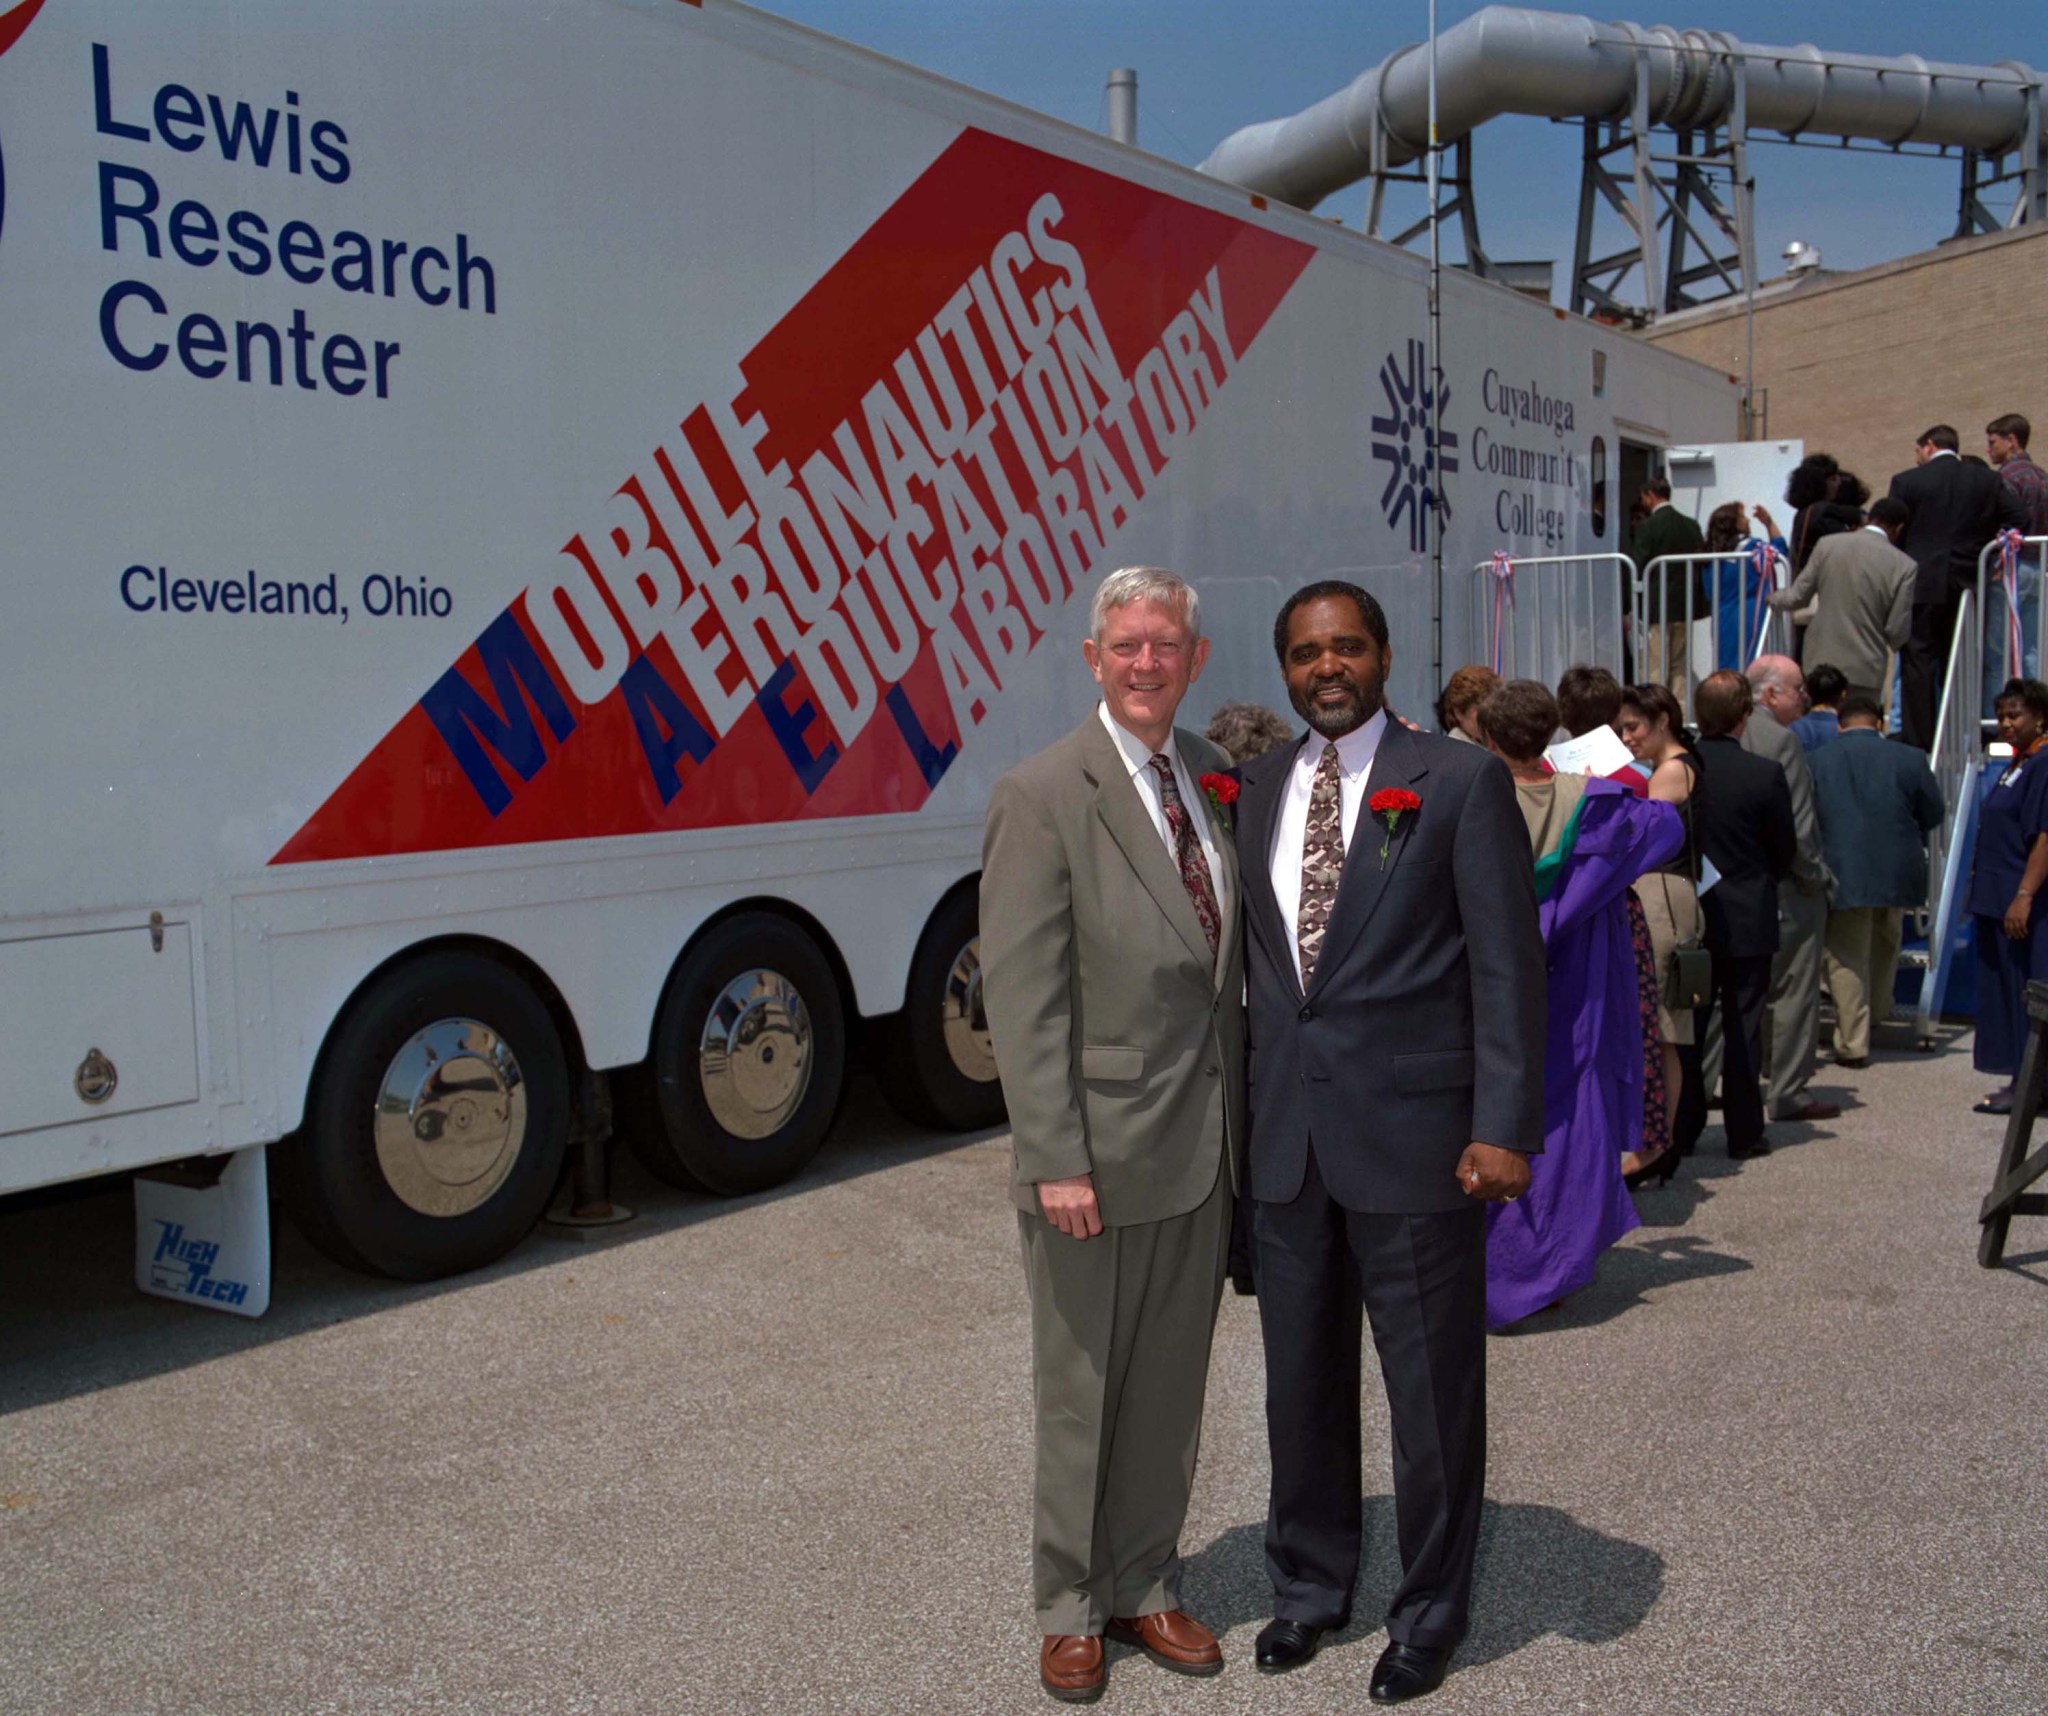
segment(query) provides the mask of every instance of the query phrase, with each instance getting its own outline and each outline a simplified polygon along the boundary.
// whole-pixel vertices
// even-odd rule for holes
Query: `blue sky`
[[[766,9],[1076,124],[1101,126],[1104,74],[1113,65],[1134,65],[1140,74],[1140,143],[1152,152],[1191,165],[1238,125],[1294,112],[1340,87],[1395,48],[1426,35],[1426,0],[870,0],[769,0]],[[1766,145],[1754,148],[1761,273],[1776,274],[1783,245],[1796,238],[1819,247],[1829,268],[1864,266],[1931,246],[1953,230],[1959,182],[1958,162],[1848,154],[1831,149]],[[1987,64],[2016,58],[2048,71],[2048,13],[2034,0],[2002,5],[1905,5],[1896,0],[1663,0],[1653,8],[1611,2],[1594,16],[1726,31],[1753,42]],[[1579,174],[1577,129],[1540,120],[1507,118],[1483,127],[1475,141],[1482,243],[1498,259],[1554,259],[1562,289],[1569,267]],[[1364,194],[1355,188],[1325,202],[1322,212],[1362,221]],[[1397,226],[1421,211],[1421,192],[1396,189],[1388,203]],[[1439,0],[1440,28],[1481,9],[1476,0]]]

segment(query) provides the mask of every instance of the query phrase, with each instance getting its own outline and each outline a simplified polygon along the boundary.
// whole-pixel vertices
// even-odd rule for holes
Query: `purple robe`
[[[1640,1143],[1642,1123],[1642,1024],[1625,895],[1635,878],[1678,854],[1684,839],[1680,818],[1671,804],[1637,799],[1609,781],[1589,780],[1561,866],[1538,910],[1549,970],[1543,1149],[1530,1159],[1531,1187],[1513,1203],[1488,1205],[1487,1324],[1494,1329],[1518,1321],[1591,1282],[1599,1254],[1640,1222],[1621,1176],[1620,1155]]]

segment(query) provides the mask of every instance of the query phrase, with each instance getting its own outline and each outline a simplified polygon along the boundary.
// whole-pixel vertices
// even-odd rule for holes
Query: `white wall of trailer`
[[[892,372],[862,348],[863,319],[891,305],[874,234],[897,221],[928,285],[968,288],[1010,227],[987,228],[980,198],[932,188],[965,160],[995,161],[1021,210],[1036,172],[1065,187],[1064,233],[1109,226],[1074,164],[1131,189],[1166,263],[1090,240],[1091,281],[1164,277],[1213,239],[1223,285],[1308,257],[1239,353],[1202,348],[1214,395],[1151,474],[1091,566],[1168,564],[1203,588],[1216,653],[1189,714],[1238,694],[1285,706],[1268,639],[1279,597],[1310,577],[1356,576],[1389,607],[1399,705],[1423,718],[1434,694],[1427,547],[1386,499],[1394,409],[1426,332],[1423,264],[1326,223],[734,5],[500,0],[340,7],[287,0],[50,0],[0,59],[0,518],[8,615],[0,641],[0,710],[11,738],[0,876],[0,1006],[36,1006],[66,962],[18,950],[97,930],[143,936],[153,911],[169,923],[190,1017],[115,1113],[71,1110],[72,1038],[136,1029],[134,991],[95,980],[32,1066],[17,1036],[0,1055],[0,1190],[277,1138],[299,1124],[314,1061],[340,1008],[381,963],[424,940],[463,936],[514,949],[559,991],[589,1066],[640,1061],[663,982],[695,927],[730,903],[771,897],[808,913],[841,956],[860,1013],[898,1008],[912,944],[945,888],[974,872],[987,785],[1085,714],[1093,692],[1078,659],[1092,575],[1044,611],[1043,639],[1004,665],[935,786],[876,755],[878,727],[838,735],[846,760],[801,804],[753,713],[717,741],[769,760],[725,770],[715,817],[651,797],[638,751],[608,752],[593,735],[625,717],[581,700],[531,780],[492,755],[512,807],[488,822],[419,707],[490,625],[580,575],[564,543],[619,561],[609,609],[582,584],[583,613],[627,633],[618,595],[649,559],[648,528],[620,511],[621,488],[689,455],[677,426],[703,406],[745,429],[748,398],[863,393]],[[1446,426],[1459,438],[1447,551],[1446,669],[1485,651],[1465,571],[1499,547],[1523,555],[1610,549],[1621,529],[1617,439],[1732,440],[1735,391],[1722,376],[1456,276],[1445,282]],[[274,248],[293,219],[320,235],[329,270],[343,231],[410,247],[369,292],[288,279]],[[280,115],[271,166],[225,157],[208,99]],[[1183,303],[1102,298],[1126,345],[1166,353]],[[274,260],[255,274],[193,235],[244,210],[262,217]],[[334,590],[334,613],[226,613],[235,584]],[[857,254],[839,332],[793,354],[774,344],[796,322],[832,330],[820,285]],[[255,334],[249,382],[235,379],[237,324],[279,329],[280,385]],[[1593,539],[1587,469],[1595,435],[1608,456],[1607,537]],[[213,592],[214,611],[163,611],[178,578]],[[425,302],[469,253],[469,305]],[[930,729],[956,701],[930,673],[917,714]],[[334,335],[355,341],[365,367],[322,371]],[[307,387],[293,374],[292,318],[309,324]],[[587,628],[582,684],[601,679],[607,644]],[[1480,469],[1482,446],[1510,447],[1523,476]],[[429,611],[375,616],[396,583]],[[178,333],[195,311],[223,330],[219,346]],[[137,210],[152,191],[160,255],[149,256]],[[214,260],[180,261],[169,222],[184,201],[187,248]],[[1031,288],[1060,282],[1041,254]],[[389,344],[381,397],[369,361]],[[412,275],[422,245],[445,265]],[[301,171],[283,152],[296,117]]]

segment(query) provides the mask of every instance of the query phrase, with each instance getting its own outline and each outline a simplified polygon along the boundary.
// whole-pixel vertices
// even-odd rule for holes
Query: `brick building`
[[[2017,410],[2035,423],[2035,458],[2048,451],[2048,245],[2048,225],[1968,238],[1864,270],[1774,282],[1758,291],[1755,307],[1755,381],[1761,397],[1760,437],[1803,439],[1808,451],[1829,451],[1881,496],[1892,474],[1912,464],[1914,436],[1936,421],[1955,425],[1964,451],[1984,455],[1982,425],[1999,414]],[[1648,341],[1740,377],[1744,367],[1744,307],[1736,299],[1665,317],[1644,333]]]

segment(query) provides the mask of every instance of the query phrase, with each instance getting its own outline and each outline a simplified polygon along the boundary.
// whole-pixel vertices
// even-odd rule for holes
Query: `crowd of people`
[[[1881,501],[1820,454],[1797,470],[1785,536],[1767,507],[1721,506],[1700,530],[1652,483],[1634,548],[1651,581],[1632,686],[1597,664],[1574,665],[1554,687],[1471,664],[1448,677],[1430,735],[1385,703],[1395,641],[1372,593],[1335,579],[1294,590],[1276,615],[1272,642],[1297,725],[1254,705],[1227,705],[1203,738],[1175,720],[1208,655],[1197,591],[1162,568],[1124,567],[1097,584],[1083,654],[1102,699],[1073,732],[1003,776],[990,794],[979,901],[984,1000],[1012,1130],[1014,1204],[1031,1303],[1035,1457],[1033,1580],[1042,1688],[1063,1703],[1102,1695],[1111,1638],[1178,1675],[1214,1675],[1225,1665],[1216,1633],[1181,1607],[1179,1540],[1193,1476],[1218,1297],[1227,1273],[1259,1297],[1271,1478],[1265,1549],[1274,1607],[1253,1648],[1261,1672],[1299,1671],[1351,1617],[1360,1560],[1360,1339],[1369,1324],[1387,1397],[1401,1567],[1369,1696],[1399,1704],[1440,1686],[1468,1626],[1485,1476],[1485,1334],[1551,1307],[1592,1280],[1601,1252],[1639,1221],[1630,1191],[1671,1177],[1698,1148],[1717,1097],[1730,1158],[1767,1156],[1770,1125],[1837,1118],[1813,1092],[1827,993],[1834,1065],[1864,1068],[1892,997],[1904,915],[1928,897],[1928,836],[1946,810],[1926,753],[1956,608],[1996,532],[2048,533],[2048,499],[2020,417],[1994,419],[1980,470],[1937,425]],[[2026,982],[2047,967],[2048,684],[2022,674],[1994,699],[2010,757],[1984,795],[1968,901],[1979,940],[1978,1067],[2005,1080],[1978,1107],[2012,1107]],[[1759,647],[1770,607],[1801,623],[1800,659]],[[1886,734],[1894,653],[1903,650],[1898,738]],[[1690,661],[1701,619],[1728,669]]]
[[[1629,551],[1640,579],[1664,561],[1644,587],[1644,627],[1631,646],[1636,672],[1682,695],[1703,676],[1689,659],[1696,623],[1711,620],[1714,662],[1740,666],[1761,653],[1766,620],[1778,612],[1793,622],[1793,659],[1838,668],[1850,686],[1886,701],[1908,742],[1931,748],[1962,595],[1977,586],[1980,555],[2005,532],[2048,536],[2048,476],[2029,454],[2031,423],[2021,414],[2003,414],[1984,426],[1985,455],[1964,454],[1955,428],[1936,423],[1916,439],[1913,466],[1894,475],[1883,498],[1824,451],[1809,455],[1791,472],[1783,497],[1790,514],[1784,534],[1764,504],[1721,504],[1701,524],[1674,505],[1669,481],[1652,478],[1637,500]],[[1999,565],[1985,588],[1983,707],[1986,716],[2006,678],[2040,671],[2036,578],[2011,576]],[[2009,662],[2009,616],[2020,617],[2020,657]],[[2031,548],[2019,560],[2037,573],[2040,551]],[[1770,570],[1777,564],[1790,569],[1782,588]]]

